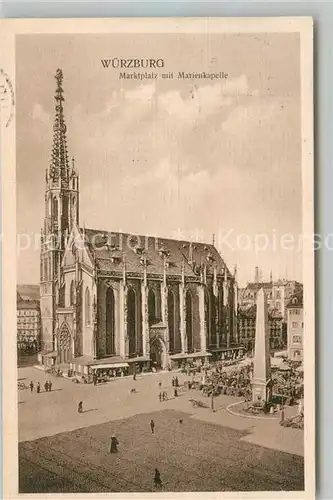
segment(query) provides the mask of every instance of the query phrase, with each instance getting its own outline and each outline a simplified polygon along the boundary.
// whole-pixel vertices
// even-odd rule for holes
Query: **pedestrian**
[[[154,430],[155,426],[154,420],[151,420],[150,423],[151,433],[154,434]]]
[[[161,388],[162,384],[162,382],[160,380],[158,386],[159,384],[159,388]]]
[[[30,383],[30,389],[32,393],[33,391],[34,385],[32,380]]]
[[[159,396],[159,401],[162,402],[162,394],[160,391]]]
[[[178,397],[178,391],[176,387],[174,389],[174,397]]]
[[[44,385],[45,391],[46,392],[48,392],[49,386],[48,381],[46,381]]]
[[[110,453],[116,453],[118,451],[117,447],[119,444],[119,443],[114,433],[113,433],[111,437],[110,449]]]
[[[175,387],[179,387],[179,381],[177,375],[175,378]]]
[[[133,376],[133,380],[136,381],[136,374],[134,371]]]
[[[168,400],[168,396],[166,391],[164,391],[163,394],[163,400],[166,401]]]
[[[40,384],[38,381],[36,388],[37,393],[40,393]]]
[[[155,487],[161,488],[162,487],[162,483],[159,470],[155,468],[154,479],[154,483]]]
[[[81,400],[78,405],[78,412],[81,413],[83,412],[83,403]]]
[[[52,388],[52,383],[50,380],[48,384],[49,392],[51,392]]]
[[[175,377],[172,377],[172,387],[174,387],[175,383]]]

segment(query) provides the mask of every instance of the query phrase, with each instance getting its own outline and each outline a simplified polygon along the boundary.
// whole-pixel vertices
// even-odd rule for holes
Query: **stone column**
[[[224,325],[227,331],[227,347],[229,347],[230,343],[230,318],[229,297],[229,287],[227,279],[225,277],[223,284],[223,298],[224,318]]]
[[[166,327],[165,332],[165,337],[164,339],[167,353],[169,353],[170,349],[170,340],[168,322],[168,292],[167,281],[166,270],[167,266],[166,257],[164,257],[164,263],[163,282],[161,285],[161,311],[162,321]]]
[[[207,348],[207,328],[205,318],[205,290],[204,285],[200,284],[198,287],[199,301],[199,306],[200,328],[200,342],[201,352],[206,352]]]
[[[238,304],[238,287],[236,281],[235,281],[233,287],[234,285],[234,291],[233,298],[234,302],[233,307],[233,332],[235,343],[237,344],[239,339],[238,338],[237,318]]]
[[[119,345],[120,355],[124,358],[128,358],[128,346],[127,323],[127,286],[122,283],[120,286],[120,315],[120,341]]]
[[[142,336],[143,352],[143,356],[150,357],[149,329],[148,316],[148,289],[145,278],[141,284],[141,298],[142,304],[141,302],[142,310]]]

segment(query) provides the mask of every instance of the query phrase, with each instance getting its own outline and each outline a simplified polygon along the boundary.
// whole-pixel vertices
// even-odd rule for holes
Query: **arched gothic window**
[[[136,340],[137,323],[136,312],[137,314],[136,305],[136,296],[135,291],[130,287],[127,294],[127,330],[129,341],[129,354],[136,354],[137,349]]]
[[[169,331],[170,351],[171,353],[175,351],[175,338],[176,334],[175,330],[176,326],[176,313],[175,300],[175,296],[172,290],[168,290],[168,323]]]
[[[191,292],[188,290],[186,293],[186,327],[187,341],[188,353],[192,353],[193,351],[193,300]]]
[[[59,292],[59,307],[65,307],[65,302],[66,286],[64,282],[63,286],[60,287]]]
[[[111,287],[107,289],[106,298],[106,354],[115,354],[115,301],[114,292]]]
[[[148,317],[149,325],[152,325],[156,320],[156,298],[155,293],[153,289],[149,289],[148,296]]]
[[[211,323],[212,317],[211,298],[209,293],[207,289],[206,288],[204,293],[205,295],[205,321],[207,332],[207,346],[211,346]]]
[[[90,326],[91,322],[91,300],[89,288],[87,286],[85,293],[85,322],[86,326]]]

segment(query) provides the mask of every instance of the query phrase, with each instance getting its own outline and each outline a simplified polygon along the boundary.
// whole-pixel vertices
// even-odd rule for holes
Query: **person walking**
[[[48,385],[49,392],[51,392],[52,388],[52,382],[50,381],[49,380]]]
[[[159,395],[159,401],[162,402],[162,394],[160,390]]]
[[[160,380],[158,386],[159,384],[159,388],[161,388],[162,384],[162,382]]]
[[[174,389],[174,397],[178,397],[178,392],[176,386]]]
[[[158,488],[162,488],[162,481],[161,479],[159,470],[156,468],[155,467],[154,478],[154,486]]]
[[[154,420],[151,420],[150,423],[151,433],[154,434],[154,430],[155,426]]]
[[[178,389],[179,385],[179,381],[177,375],[175,378],[175,387],[177,387]]]
[[[114,433],[113,433],[111,437],[110,449],[110,453],[116,453],[118,451],[117,447],[119,444],[119,443]]]
[[[83,411],[83,403],[81,400],[78,405],[78,413],[82,413]]]
[[[30,389],[32,393],[33,391],[34,385],[32,380],[30,383]]]
[[[40,393],[40,384],[38,381],[36,388],[37,393]]]
[[[176,386],[175,385],[175,377],[172,377],[172,387]]]
[[[49,385],[47,380],[44,385],[45,392],[48,392],[49,388]]]

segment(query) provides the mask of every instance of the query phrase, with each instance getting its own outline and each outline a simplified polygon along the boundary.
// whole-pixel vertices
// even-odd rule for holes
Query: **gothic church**
[[[160,368],[174,367],[187,360],[223,359],[231,352],[238,355],[240,351],[237,336],[237,286],[235,273],[230,272],[214,245],[120,233],[104,230],[82,228],[79,224],[80,190],[79,177],[74,160],[69,161],[67,148],[62,70],[57,69],[56,77],[54,132],[52,155],[45,179],[45,218],[41,236],[40,281],[42,336],[42,350],[38,358],[43,365],[69,366],[78,372],[89,373],[91,367],[144,367],[148,369],[153,365]]]

